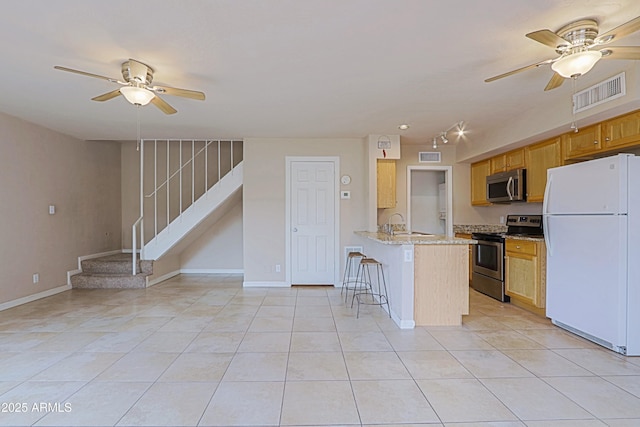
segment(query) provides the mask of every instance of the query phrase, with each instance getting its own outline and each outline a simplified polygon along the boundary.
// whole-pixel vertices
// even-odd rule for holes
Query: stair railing
[[[153,236],[149,240],[156,238],[160,232],[192,205],[212,187],[219,182],[226,173],[233,173],[234,168],[242,159],[242,140],[211,140],[154,139],[140,141],[140,215],[132,227],[132,232],[134,276],[136,269],[137,227],[140,226],[140,259],[144,258],[144,235],[145,199],[153,199]],[[145,160],[153,163],[153,189],[149,194],[144,194]],[[214,147],[217,152],[217,159],[212,159],[212,167],[217,167],[217,178],[214,182],[210,182],[209,175],[210,164],[209,153]],[[146,159],[144,148],[146,143],[152,143],[153,154],[150,159]],[[177,151],[179,166],[172,171],[171,162],[176,160],[176,155],[170,153]],[[179,190],[170,191],[171,183],[178,184]],[[159,199],[161,193],[167,201],[161,207]],[[159,149],[166,158],[166,163],[159,159]],[[184,200],[185,193],[191,195],[185,206]],[[159,225],[159,220],[162,216],[164,228]],[[177,213],[172,217],[172,206],[174,211],[177,205]],[[183,154],[186,149],[191,153],[185,157]],[[204,163],[201,168],[197,168],[197,163]],[[191,173],[184,172],[186,168],[191,168]],[[228,168],[223,175],[223,168]]]

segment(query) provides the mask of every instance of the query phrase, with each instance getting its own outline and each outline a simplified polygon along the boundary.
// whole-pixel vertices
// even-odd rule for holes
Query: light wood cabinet
[[[525,167],[525,152],[524,148],[521,149],[513,150],[504,154],[492,157],[490,160],[490,173],[492,174],[511,170]]]
[[[637,145],[640,141],[640,112],[635,112],[603,122],[602,135],[603,150],[610,150]]]
[[[471,164],[471,204],[475,206],[486,206],[491,204],[487,201],[486,190],[486,178],[490,173],[490,159],[488,159],[483,161]]]
[[[512,304],[519,306],[537,314],[545,315],[546,297],[546,250],[543,242],[511,239],[507,239],[505,244],[506,248],[505,267],[505,293],[510,296]]]
[[[472,281],[473,263],[473,245],[469,245],[469,283],[473,282]],[[455,237],[470,239],[472,238],[471,234],[465,233],[455,233]]]
[[[581,129],[577,132],[571,132],[563,135],[563,147],[564,159],[578,159],[584,157],[588,157],[601,152],[603,148],[601,134],[602,124],[596,124],[598,125],[591,126]]]
[[[377,159],[377,208],[396,208],[396,164],[395,160],[385,159]]]
[[[526,181],[527,189],[527,202],[542,202],[543,200],[547,177],[547,169],[562,165],[561,148],[561,136],[553,139],[528,146],[525,151],[526,155],[527,173]]]

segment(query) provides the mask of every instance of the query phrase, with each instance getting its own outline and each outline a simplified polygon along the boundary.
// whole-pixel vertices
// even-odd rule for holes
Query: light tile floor
[[[379,307],[364,307],[358,320],[354,310],[344,305],[339,289],[323,287],[243,289],[238,276],[180,276],[146,290],[75,290],[0,312],[0,425],[7,426],[353,426],[561,426],[640,426],[640,358],[625,358],[552,326],[549,321],[471,291],[471,312],[460,327],[437,327],[400,330]]]

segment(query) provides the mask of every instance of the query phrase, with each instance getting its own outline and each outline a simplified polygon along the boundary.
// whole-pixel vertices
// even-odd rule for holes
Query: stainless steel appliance
[[[543,226],[542,215],[507,215],[507,231],[503,233],[473,233],[471,237],[479,243],[473,246],[472,288],[500,301],[509,302],[510,298],[505,294],[504,273],[505,240],[506,236],[518,236],[543,237]]]
[[[494,203],[505,203],[522,201],[526,201],[526,169],[516,169],[509,171],[499,173],[487,176],[486,181],[486,192],[488,201]]]

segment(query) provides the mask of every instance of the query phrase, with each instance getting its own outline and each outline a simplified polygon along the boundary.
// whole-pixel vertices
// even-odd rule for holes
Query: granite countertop
[[[544,241],[544,237],[538,237],[524,236],[510,235],[506,235],[505,237],[506,239],[519,240],[531,241],[538,242],[542,242]]]
[[[459,238],[443,235],[418,235],[404,234],[390,235],[385,233],[377,232],[356,231],[355,233],[360,236],[376,241],[383,244],[398,245],[431,245],[435,244],[446,245],[462,244],[466,245],[471,244],[476,244],[478,241],[469,239]]]
[[[506,232],[508,227],[505,225],[492,224],[486,225],[477,225],[479,224],[471,225],[466,225],[454,224],[453,229],[454,233],[459,233],[470,234],[478,232],[481,233],[502,233]]]

